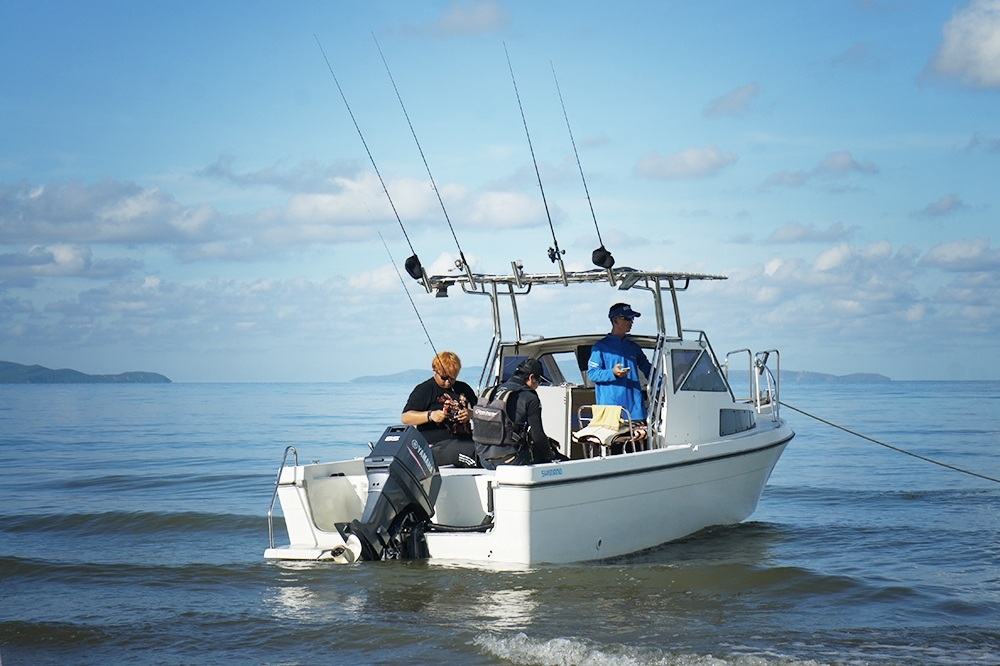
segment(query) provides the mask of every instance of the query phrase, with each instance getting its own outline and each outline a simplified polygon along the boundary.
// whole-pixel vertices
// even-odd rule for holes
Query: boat
[[[739,523],[754,513],[769,477],[795,432],[780,415],[780,355],[776,348],[755,352],[745,347],[717,357],[705,331],[682,328],[678,296],[694,285],[726,276],[617,267],[567,271],[560,260],[558,272],[528,273],[515,261],[507,274],[464,273],[422,278],[433,296],[487,296],[492,308],[493,331],[479,383],[479,393],[509,377],[524,358],[539,358],[551,383],[538,387],[545,430],[567,460],[495,469],[437,467],[417,429],[390,423],[365,456],[330,462],[300,463],[295,447],[286,448],[276,476],[268,519],[270,543],[263,556],[275,560],[315,560],[348,563],[367,560],[424,558],[436,562],[530,566],[610,559],[650,549],[708,528]],[[629,300],[656,323],[656,334],[629,336],[643,348],[652,365],[650,376],[640,378],[649,414],[641,439],[626,413],[621,435],[610,444],[581,435],[593,420],[595,389],[585,373],[592,345],[606,335],[606,329],[543,337],[523,335],[520,315],[528,298],[549,290],[545,308],[554,310],[551,290],[590,290],[591,302],[606,302],[609,287],[615,300]],[[276,505],[280,508],[289,543],[275,545]],[[573,321],[572,314],[551,312],[562,325]]]

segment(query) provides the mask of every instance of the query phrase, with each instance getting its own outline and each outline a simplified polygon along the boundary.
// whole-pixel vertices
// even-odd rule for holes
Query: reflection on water
[[[537,591],[533,589],[501,589],[484,592],[476,598],[474,605],[481,619],[487,623],[488,628],[497,631],[513,631],[532,626],[534,614],[538,605],[537,596]]]

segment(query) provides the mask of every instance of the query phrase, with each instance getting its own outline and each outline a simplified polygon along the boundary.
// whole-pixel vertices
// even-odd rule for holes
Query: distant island
[[[51,369],[37,365],[25,365],[12,362],[0,361],[0,384],[27,384],[84,383],[171,383],[170,379],[163,375],[157,373],[136,371],[112,375],[92,375],[69,369]]]
[[[884,375],[873,373],[856,373],[845,375],[835,375],[816,372],[782,370],[780,379],[782,382],[805,383],[869,383],[892,382],[891,378]],[[432,373],[428,370],[411,369],[386,375],[366,376],[358,377],[350,381],[356,383],[402,383],[415,384],[430,377]],[[481,373],[482,367],[463,368],[461,378],[468,383],[475,384]],[[741,373],[735,372],[731,373],[730,382],[747,381],[746,370]]]
[[[873,383],[890,382],[893,380],[885,375],[874,373],[856,373],[845,375],[834,375],[815,372],[803,371],[782,371],[780,381],[801,382],[855,383]]]

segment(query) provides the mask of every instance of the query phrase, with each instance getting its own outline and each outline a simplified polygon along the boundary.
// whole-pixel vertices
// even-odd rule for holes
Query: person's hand
[[[467,408],[463,408],[457,411],[457,421],[463,423],[468,422],[471,418],[471,410]]]
[[[441,423],[445,420],[447,415],[444,410],[432,410],[430,413],[430,420],[436,423]]]
[[[630,370],[629,368],[622,367],[620,363],[616,363],[612,370],[616,378],[620,378],[624,377],[628,375]]]

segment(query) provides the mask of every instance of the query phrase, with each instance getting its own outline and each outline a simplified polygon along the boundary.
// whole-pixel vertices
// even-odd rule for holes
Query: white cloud
[[[842,244],[821,253],[813,265],[816,270],[822,272],[826,272],[840,267],[854,254],[852,246]]]
[[[772,186],[779,186],[795,188],[802,186],[809,180],[809,173],[802,171],[783,171],[772,174],[762,183],[761,188],[766,188]]]
[[[224,181],[241,188],[252,188],[267,187],[290,192],[314,192],[327,190],[330,182],[336,179],[350,177],[360,171],[355,161],[339,160],[330,164],[308,161],[289,167],[280,164],[276,164],[259,170],[240,173],[233,169],[235,158],[230,155],[221,155],[216,162],[196,171],[195,175],[201,178]]]
[[[759,93],[759,85],[754,82],[734,89],[711,101],[703,111],[703,115],[710,118],[744,115],[748,112],[753,101]]]
[[[853,173],[877,173],[878,169],[871,161],[858,162],[848,151],[838,151],[829,154],[814,169],[813,174],[837,178]]]
[[[484,228],[495,226],[499,228],[517,228],[546,224],[544,204],[540,198],[513,192],[492,191],[480,193],[462,204],[462,221],[470,226]]]
[[[156,188],[143,188],[133,183],[104,179],[92,185],[86,185],[78,181],[33,186],[25,181],[9,186],[0,186],[0,244],[62,242],[94,243],[185,242],[214,235],[219,216],[211,206],[184,207],[170,195]]]
[[[967,150],[977,150],[981,149],[991,153],[1000,153],[1000,138],[995,137],[976,132],[971,138],[967,146]]]
[[[810,171],[787,171],[777,172],[771,175],[761,184],[761,188],[766,188],[771,186],[800,187],[815,179],[820,178],[833,180],[845,178],[853,174],[862,174],[866,175],[878,173],[878,167],[871,161],[858,161],[849,151],[836,151],[828,154]]]
[[[509,22],[509,16],[500,4],[491,0],[471,0],[473,1],[455,2],[448,6],[440,18],[423,26],[411,26],[404,29],[404,33],[446,38],[495,32],[505,28]]]
[[[938,245],[930,249],[921,260],[923,264],[954,272],[964,272],[995,271],[1000,270],[1000,249],[993,249],[988,239],[982,238],[970,240],[957,240]]]
[[[721,151],[714,144],[701,147],[694,147],[666,155],[650,152],[638,159],[634,169],[636,175],[647,178],[667,180],[697,178],[715,175],[738,161],[737,155]]]
[[[803,224],[796,222],[790,222],[775,230],[768,239],[769,243],[826,242],[846,240],[853,236],[857,228],[853,227],[847,228],[841,223],[835,223],[825,230],[817,229],[814,224]]]
[[[957,195],[949,194],[942,197],[935,202],[929,204],[915,214],[920,216],[931,217],[941,217],[969,208]]]
[[[872,45],[867,42],[856,42],[850,46],[847,50],[831,60],[831,64],[838,66],[853,67],[867,67],[877,63],[877,60],[874,55]]]
[[[142,262],[128,259],[108,259],[94,260],[90,247],[70,244],[52,244],[50,245],[35,245],[23,251],[0,254],[0,287],[8,286],[27,286],[33,284],[38,278],[53,277],[80,277],[92,279],[104,279],[124,276],[142,267]]]
[[[1000,0],[973,0],[968,6],[957,11],[942,29],[942,43],[930,65],[931,71],[944,77],[956,79],[962,84],[969,87],[992,89],[1000,88]]]

